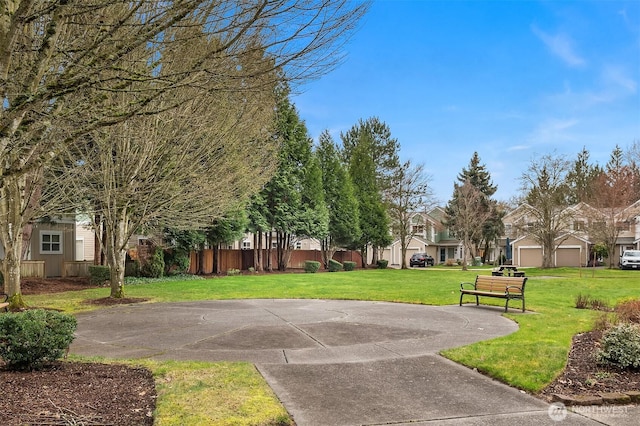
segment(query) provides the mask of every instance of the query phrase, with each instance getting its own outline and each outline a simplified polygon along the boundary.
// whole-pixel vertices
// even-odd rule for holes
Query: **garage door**
[[[580,248],[560,248],[556,250],[556,266],[561,267],[577,267],[581,266]]]
[[[517,251],[519,251],[520,259],[519,266],[538,267],[542,267],[542,250],[539,248],[522,248]]]

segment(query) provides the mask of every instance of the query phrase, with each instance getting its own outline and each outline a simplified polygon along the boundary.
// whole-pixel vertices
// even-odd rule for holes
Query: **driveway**
[[[81,355],[115,358],[152,358],[160,360],[245,361],[254,363],[299,426],[372,425],[449,425],[542,425],[546,424],[579,425],[631,425],[632,413],[597,413],[599,422],[554,406],[445,359],[437,354],[440,350],[506,335],[518,330],[515,323],[501,316],[502,309],[482,306],[430,306],[380,302],[312,300],[271,300],[265,299],[128,305],[78,315],[77,335],[70,352]]]

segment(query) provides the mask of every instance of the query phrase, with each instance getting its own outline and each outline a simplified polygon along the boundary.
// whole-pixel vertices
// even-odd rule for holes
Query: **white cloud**
[[[637,88],[638,84],[633,78],[629,77],[625,70],[620,67],[613,66],[609,65],[604,67],[603,74],[603,78],[606,84],[617,88],[621,89],[628,94],[634,94],[637,92]]]
[[[538,125],[536,129],[532,133],[528,139],[532,143],[537,145],[542,144],[550,144],[562,142],[572,141],[576,138],[568,131],[579,123],[579,120],[575,119],[547,119]]]
[[[529,145],[525,145],[519,144],[521,145],[516,145],[510,146],[507,148],[507,152],[522,151],[524,151],[530,149],[530,147]]]
[[[638,82],[627,72],[625,67],[608,64],[603,65],[597,81],[593,82],[592,87],[585,88],[581,91],[574,92],[569,83],[565,82],[564,92],[558,93],[542,97],[547,107],[551,107],[555,111],[584,111],[590,109],[597,108],[618,102],[622,102],[638,93]]]
[[[532,31],[547,47],[551,52],[562,60],[566,64],[572,67],[581,67],[586,65],[586,61],[574,51],[573,42],[568,36],[561,34],[552,35],[541,30],[537,26],[532,25]]]

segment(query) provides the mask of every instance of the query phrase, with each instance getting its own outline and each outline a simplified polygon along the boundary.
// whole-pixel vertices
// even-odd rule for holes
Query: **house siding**
[[[63,262],[68,261],[73,261],[75,257],[75,224],[61,222],[56,224],[42,223],[38,223],[34,224],[30,242],[30,260],[40,260],[45,262],[45,277],[57,277],[62,276],[63,266]],[[60,232],[62,236],[62,254],[51,254],[41,253],[40,240],[41,233],[51,232],[49,231]]]

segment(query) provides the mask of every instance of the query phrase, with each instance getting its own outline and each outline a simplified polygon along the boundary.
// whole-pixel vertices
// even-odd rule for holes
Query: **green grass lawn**
[[[445,351],[444,356],[485,373],[515,387],[534,393],[540,390],[561,372],[565,365],[573,334],[590,330],[599,314],[593,311],[575,309],[575,298],[580,294],[607,301],[611,306],[621,300],[640,297],[640,272],[598,269],[559,268],[550,270],[527,269],[526,306],[529,313],[518,313],[519,303],[515,301],[507,316],[519,324],[520,329],[512,335]],[[428,270],[372,270],[334,273],[246,275],[200,280],[173,280],[124,286],[127,297],[147,298],[152,302],[166,302],[222,299],[273,298],[349,299],[443,305],[458,304],[460,281],[472,282],[477,274],[489,274],[488,269],[463,271],[458,268],[428,268]],[[156,374],[159,391],[157,425],[204,424],[214,418],[228,420],[216,420],[217,424],[255,424],[268,425],[287,424],[286,414],[252,365],[223,363],[146,363]],[[28,305],[53,308],[72,313],[97,308],[81,302],[87,299],[109,296],[108,288],[56,294],[25,297]],[[191,404],[188,400],[218,398],[213,393],[225,396],[214,404]],[[485,298],[482,302],[504,306],[504,300]],[[216,413],[201,412],[200,406],[217,406]],[[167,376],[171,385],[166,388]],[[217,391],[212,393],[213,382]]]

